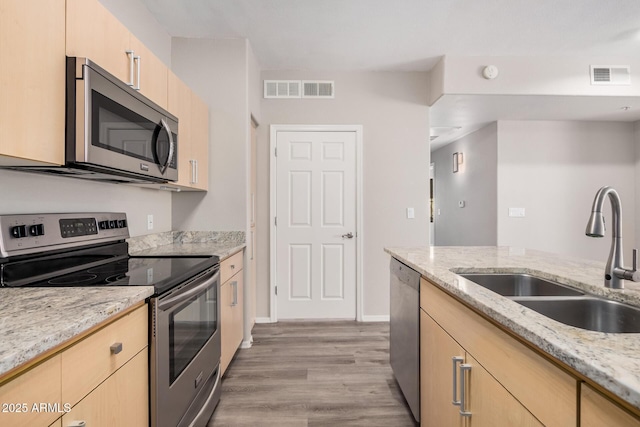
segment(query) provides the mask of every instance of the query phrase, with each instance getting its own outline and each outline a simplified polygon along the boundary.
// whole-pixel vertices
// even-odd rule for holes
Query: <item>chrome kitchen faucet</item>
[[[624,280],[640,281],[640,272],[637,271],[637,250],[633,248],[633,266],[631,270],[624,267],[623,251],[621,229],[621,203],[620,198],[616,190],[609,186],[605,186],[598,190],[594,199],[591,215],[587,224],[585,234],[590,237],[604,237],[605,231],[605,225],[602,210],[605,198],[608,196],[612,207],[612,220],[613,226],[611,247],[605,270],[604,284],[606,288],[624,289]]]

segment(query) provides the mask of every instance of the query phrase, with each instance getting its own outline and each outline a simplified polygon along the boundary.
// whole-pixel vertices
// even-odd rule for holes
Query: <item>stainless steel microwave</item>
[[[178,177],[177,163],[178,119],[156,104],[88,59],[67,57],[66,134],[66,166],[102,175],[106,174],[111,181],[120,178],[129,182],[159,182],[176,181]]]

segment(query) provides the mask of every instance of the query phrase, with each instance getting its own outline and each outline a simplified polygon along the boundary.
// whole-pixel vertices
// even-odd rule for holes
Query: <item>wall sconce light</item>
[[[459,167],[463,162],[463,153],[461,152],[457,152],[453,154],[453,173],[457,173],[459,171]]]

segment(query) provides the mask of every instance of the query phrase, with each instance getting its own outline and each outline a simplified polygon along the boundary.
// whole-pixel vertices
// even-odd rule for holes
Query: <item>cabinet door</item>
[[[459,413],[459,406],[453,405],[453,356],[464,358],[465,352],[437,323],[422,310],[420,310],[420,392],[421,404],[420,409],[421,427],[464,426],[464,420]]]
[[[68,56],[87,57],[124,82],[130,83],[132,69],[129,56],[126,52],[130,46],[130,34],[127,28],[122,24],[103,6],[96,0],[67,0],[66,51]]]
[[[232,305],[233,311],[233,325],[234,337],[233,341],[234,347],[234,354],[242,342],[243,338],[244,312],[244,300],[243,296],[244,282],[244,277],[242,269],[231,280],[233,295]]]
[[[148,369],[148,360],[147,349],[145,348],[71,409],[71,411],[63,416],[62,421],[65,427],[75,421],[85,421],[87,426],[96,427],[127,426],[149,426]]]
[[[196,182],[191,186],[206,191],[208,188],[208,174],[209,152],[209,113],[208,106],[196,95],[192,93],[191,101],[192,121],[192,131],[191,135],[192,141],[191,147],[192,153],[192,159],[197,160],[196,169]]]
[[[170,72],[168,78],[168,111],[178,118],[178,170],[179,176],[178,180],[175,184],[181,186],[190,187],[192,178],[191,161],[191,130],[192,126],[191,113],[191,91],[176,75]]]
[[[483,368],[468,352],[466,358],[466,363],[471,369],[465,377],[465,383],[469,386],[466,395],[466,409],[472,414],[468,418],[468,427],[494,427],[499,425],[525,427],[537,427],[543,425]]]
[[[0,410],[0,426],[24,427],[48,425],[61,415],[57,412],[45,410],[41,412],[33,408],[40,408],[40,404],[58,405],[58,409],[62,408],[60,385],[60,355],[56,355],[50,359],[22,374],[0,387],[0,402],[3,406]]]
[[[0,5],[0,87],[0,155],[12,157],[0,160],[0,164],[25,165],[34,162],[60,165],[64,163],[65,47],[65,0],[24,1],[20,0],[1,0]]]
[[[640,420],[629,413],[583,382],[581,385],[581,409],[580,426],[585,427],[619,426],[632,427],[640,427]]]
[[[221,373],[224,374],[235,352],[235,349],[233,345],[234,338],[233,329],[233,309],[232,305],[233,297],[233,290],[231,286],[231,282],[227,281],[221,285],[220,291],[221,311],[221,324],[220,328],[221,338]]]
[[[167,110],[167,89],[168,69],[161,60],[157,57],[141,42],[134,36],[130,34],[130,49],[135,52],[135,56],[140,58],[135,66],[136,76],[136,86],[142,94],[163,108]],[[140,81],[138,82],[137,77],[139,69]]]

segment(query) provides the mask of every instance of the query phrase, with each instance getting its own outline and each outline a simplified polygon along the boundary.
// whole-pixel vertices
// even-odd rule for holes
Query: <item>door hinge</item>
[[[277,158],[277,146],[275,149],[275,153],[274,153]]]
[[[274,217],[274,225],[277,226],[277,217]]]
[[[275,293],[276,297],[278,293],[277,290],[277,286],[275,286]]]

